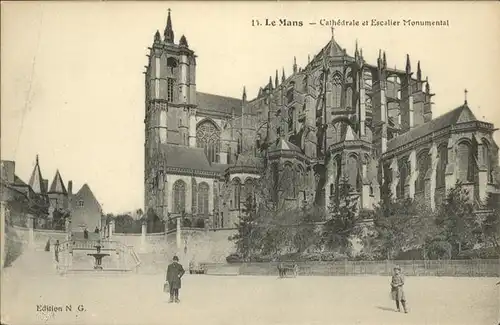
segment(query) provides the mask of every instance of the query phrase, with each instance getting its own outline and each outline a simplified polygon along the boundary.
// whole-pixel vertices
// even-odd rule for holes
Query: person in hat
[[[168,264],[166,280],[169,284],[170,290],[170,298],[169,303],[173,302],[178,303],[180,302],[179,297],[179,290],[181,287],[181,279],[185,272],[181,264],[178,263],[179,260],[177,256],[173,256],[173,261],[169,266]]]
[[[396,302],[397,311],[399,312],[401,311],[400,306],[400,301],[402,305],[405,313],[409,312],[407,311],[405,295],[403,288],[404,284],[404,277],[399,266],[394,267],[394,273],[392,277],[391,284],[391,291],[392,297]]]

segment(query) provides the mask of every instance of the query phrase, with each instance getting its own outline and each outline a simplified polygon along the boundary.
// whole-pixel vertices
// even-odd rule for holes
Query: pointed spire
[[[164,33],[164,39],[166,43],[173,43],[174,41],[174,34],[172,26],[171,15],[171,11],[169,7],[168,11],[167,24]]]
[[[425,80],[426,84],[426,88],[425,89],[427,94],[430,94],[430,85],[428,79],[428,77],[426,77],[426,82]]]
[[[188,47],[188,43],[186,37],[183,35],[182,35],[179,41],[179,45],[181,46]]]
[[[377,65],[379,69],[380,68],[382,67],[382,52],[379,48],[379,53],[377,61]]]
[[[279,84],[278,71],[276,68],[275,81],[275,88],[278,88]]]
[[[386,53],[384,50],[383,55],[383,67],[386,68],[387,68],[387,64]]]
[[[28,185],[32,188],[34,192],[39,194],[45,192],[44,185],[44,180],[42,176],[39,164],[39,158],[37,153],[36,158],[36,160],[35,165],[30,178]]]
[[[52,193],[56,193],[67,194],[67,191],[61,176],[59,170],[57,170],[53,180],[51,184],[49,192]]]
[[[409,74],[411,73],[411,67],[409,54],[407,54],[406,63],[406,73]]]
[[[420,81],[421,81],[421,72],[420,61],[418,61],[417,66],[417,80]]]
[[[360,50],[360,57],[363,58],[363,51],[361,47]]]
[[[269,91],[273,90],[272,78],[270,75],[269,80],[268,86],[269,90]]]
[[[161,36],[159,30],[157,30],[154,37],[154,43],[160,43],[161,41]]]
[[[282,82],[285,82],[286,78],[285,75],[284,66],[282,69]]]
[[[247,96],[246,93],[246,87],[244,85],[243,90],[242,100],[245,101],[246,101]]]
[[[468,104],[467,99],[468,90],[466,89],[464,89],[464,105],[467,105]]]
[[[295,74],[297,71],[296,57],[294,56],[293,72]]]
[[[359,56],[358,45],[358,39],[356,39],[355,44],[355,57],[358,57]]]
[[[310,54],[308,54],[308,65],[310,62]]]

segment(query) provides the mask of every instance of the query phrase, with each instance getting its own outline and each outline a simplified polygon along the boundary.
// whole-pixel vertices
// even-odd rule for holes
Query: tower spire
[[[426,89],[426,93],[429,94],[430,94],[430,87],[428,79],[428,77],[426,77],[426,82],[425,80],[426,84],[426,88],[424,89]]]
[[[285,82],[286,79],[285,74],[284,67],[282,67],[282,82]]]
[[[298,72],[297,71],[296,57],[294,56],[293,72],[294,73]]]
[[[467,99],[468,90],[466,89],[464,89],[464,104],[466,105],[468,104]]]
[[[168,12],[168,14],[166,27],[164,32],[164,36],[165,42],[169,43],[173,43],[174,41],[174,34],[172,26],[171,17],[171,11],[169,7]]]
[[[386,68],[387,68],[387,65],[386,54],[384,50],[383,55],[383,67]]]
[[[421,81],[421,72],[420,61],[418,61],[417,66],[417,80],[420,81]]]
[[[278,69],[276,69],[275,80],[275,88],[278,88],[279,84],[278,71]]]
[[[244,85],[243,89],[243,93],[242,97],[243,101],[246,101],[247,96],[246,93],[246,88]]]
[[[409,54],[407,54],[406,63],[406,73],[409,74],[411,73],[411,67]]]

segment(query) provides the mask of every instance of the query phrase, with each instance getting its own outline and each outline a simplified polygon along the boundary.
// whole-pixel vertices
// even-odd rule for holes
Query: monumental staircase
[[[71,239],[60,243],[57,265],[58,272],[62,274],[87,273],[94,273],[99,272],[108,274],[111,273],[122,273],[137,272],[141,263],[139,258],[132,246],[128,246],[118,241],[103,239],[100,238],[99,234],[89,233],[88,238],[84,238],[81,235],[74,233]],[[101,261],[98,261],[99,257]]]

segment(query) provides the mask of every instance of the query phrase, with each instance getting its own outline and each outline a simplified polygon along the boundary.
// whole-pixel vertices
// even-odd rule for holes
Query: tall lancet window
[[[492,183],[494,182],[494,178],[492,164],[492,160],[493,160],[489,143],[484,139],[483,140],[483,160],[485,165],[487,169],[487,181],[488,183]]]
[[[198,209],[197,204],[198,200],[197,199],[197,194],[198,190],[197,187],[197,183],[195,179],[193,177],[191,181],[192,185],[192,189],[191,193],[192,199],[192,214],[197,214],[198,212],[197,207]]]
[[[181,213],[185,211],[186,186],[185,182],[181,180],[178,180],[174,183],[173,188],[173,204],[172,209],[174,213]]]
[[[341,108],[341,103],[342,83],[342,79],[340,74],[336,73],[333,77],[332,82],[332,102],[333,108]]]
[[[197,146],[204,149],[205,154],[207,158],[210,163],[219,163],[220,131],[213,122],[208,120],[203,122],[198,126],[197,131]]]
[[[205,216],[209,214],[209,206],[208,202],[209,198],[209,186],[207,183],[203,182],[199,184],[198,192],[198,196],[199,214],[201,215],[205,215]]]

